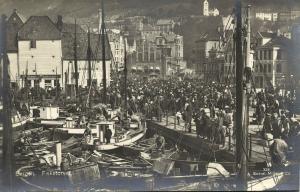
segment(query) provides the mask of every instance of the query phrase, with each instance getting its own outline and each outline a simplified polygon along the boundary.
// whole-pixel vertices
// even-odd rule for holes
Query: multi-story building
[[[173,20],[169,19],[159,19],[156,24],[157,27],[159,32],[164,33],[173,32],[175,24],[175,22]]]
[[[31,16],[23,25],[18,32],[18,65],[19,73],[17,78],[25,79],[25,72],[27,75],[27,79],[31,86],[39,86],[43,88],[54,87],[58,82],[62,83],[62,68],[61,61],[62,55],[61,38],[61,34],[54,23],[50,19],[48,16]]]
[[[7,24],[7,53],[10,63],[10,70],[12,86],[14,87],[18,85],[20,82],[20,71],[18,61],[19,63],[18,56],[18,32],[23,25],[25,21],[25,18],[20,15],[17,11],[16,8],[8,19]]]
[[[14,85],[18,84],[20,88],[25,85],[25,79],[28,86],[32,87],[37,86],[46,89],[59,85],[63,88],[69,84],[74,84],[74,74],[75,70],[74,61],[75,56],[74,53],[75,25],[63,23],[60,15],[56,24],[47,16],[32,16],[25,22],[15,10],[8,20],[8,28],[7,47],[10,64],[10,73]],[[78,24],[76,28],[77,34],[77,51],[79,86],[83,87],[87,85],[88,74],[88,66],[87,68],[88,59],[87,55],[88,35]],[[102,52],[101,39],[99,34],[91,34],[92,64],[92,74],[93,82],[100,86],[103,78],[102,63]],[[110,80],[111,58],[109,42],[106,37],[106,63],[107,85],[109,85]]]
[[[209,4],[208,0],[204,0],[203,5],[203,16],[218,16],[219,14],[219,10],[216,8],[211,9],[209,8]]]
[[[284,11],[279,12],[278,16],[278,20],[283,22],[288,21],[290,21],[295,20],[295,19],[300,17],[300,10],[296,8],[292,8],[288,9]]]
[[[141,70],[147,72],[156,72],[162,76],[166,75],[170,75],[175,72],[177,72],[186,67],[186,63],[183,59],[183,37],[175,34],[171,32],[167,33],[163,33],[155,32],[157,33],[147,34],[141,35],[139,39],[136,42],[136,48],[137,46],[136,55],[136,66],[132,66],[133,71],[136,70]]]
[[[261,37],[262,39],[261,44],[255,49],[254,62],[254,74],[255,84],[257,88],[265,88],[271,84],[276,87],[281,86],[286,80],[289,75],[289,53],[291,42],[288,38],[281,36],[274,35],[271,39],[267,40]]]
[[[255,13],[255,17],[258,19],[266,21],[272,21],[274,22],[278,20],[278,14],[277,12],[263,11],[259,11]]]
[[[216,66],[219,62],[220,61],[216,62],[219,58],[221,50],[221,38],[220,34],[215,33],[204,33],[206,34],[202,34],[200,38],[196,41],[195,40],[195,45],[193,50],[193,54],[194,62],[195,66],[194,66],[196,73],[201,75],[205,77],[209,76],[217,70],[220,68]]]
[[[61,31],[62,35],[62,67],[63,83],[64,87],[69,90],[74,87],[75,83],[75,52],[74,48],[75,42],[75,26],[76,28],[76,43],[77,47],[76,52],[78,71],[78,85],[85,88],[88,84],[89,78],[88,74],[89,70],[88,63],[88,56],[87,52],[88,48],[88,33],[83,30],[79,25],[63,23],[60,18],[57,23],[58,27]],[[102,39],[100,34],[90,33],[91,55],[91,66],[92,84],[98,87],[102,85],[103,80],[102,55]],[[107,87],[110,83],[111,79],[111,53],[108,38],[104,38],[106,39],[105,46],[106,53],[105,57],[106,65],[106,73]]]
[[[124,67],[124,63],[125,47],[126,42],[120,30],[112,29],[113,30],[108,30],[108,37],[110,45],[113,63],[113,65],[112,67],[116,70],[122,69]],[[126,51],[127,53],[127,50]]]

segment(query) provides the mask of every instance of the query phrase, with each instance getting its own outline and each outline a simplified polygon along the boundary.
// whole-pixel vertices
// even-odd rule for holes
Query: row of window
[[[259,50],[255,53],[257,54],[257,59],[262,60],[273,60],[273,50]],[[282,52],[281,50],[277,50],[277,53],[276,60],[281,60],[282,58]]]
[[[255,67],[254,71],[256,72],[265,73],[271,73],[272,71],[272,64],[256,64]],[[276,71],[277,73],[281,73],[282,71],[282,66],[279,62],[276,66]]]

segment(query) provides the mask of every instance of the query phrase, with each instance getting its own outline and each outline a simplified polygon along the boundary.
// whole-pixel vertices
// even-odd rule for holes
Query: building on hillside
[[[276,12],[269,10],[257,10],[255,14],[255,18],[266,21],[271,21],[276,22],[278,19],[278,14],[279,16],[278,12]]]
[[[31,16],[18,31],[18,69],[19,73],[16,79],[20,79],[25,80],[25,73],[27,73],[27,77],[28,83],[31,87],[35,86],[39,86],[43,88],[54,87],[60,82],[61,85],[62,81],[62,68],[61,61],[62,55],[61,38],[61,34],[54,23],[50,19],[48,16]]]
[[[124,64],[125,46],[126,42],[123,35],[122,35],[120,30],[112,29],[107,31],[110,45],[110,50],[111,50],[113,66],[112,66],[114,70],[119,70],[123,68],[124,68]]]
[[[135,65],[131,65],[131,72],[136,73],[143,73],[147,74],[151,73],[155,73],[160,76],[170,75],[178,72],[182,69],[186,68],[186,63],[183,59],[183,37],[175,34],[171,32],[165,33],[155,32],[157,33],[147,34],[145,33],[136,39],[136,60]]]
[[[193,55],[193,60],[195,72],[200,75],[204,78],[208,77],[211,74],[215,73],[215,71],[219,70],[220,66],[215,66],[218,65],[222,50],[221,42],[222,34],[215,31],[215,33],[211,32],[212,33],[204,33],[200,35],[199,39],[195,41],[194,47],[192,51]]]
[[[291,9],[284,10],[280,12],[279,11],[278,17],[278,21],[284,22],[288,21],[292,21],[300,17],[300,9],[298,8],[299,9],[295,8],[289,8]]]
[[[157,27],[159,32],[164,33],[172,32],[174,31],[175,23],[173,20],[169,19],[159,19],[156,24]]]
[[[62,35],[62,73],[64,76],[63,80],[63,84],[67,90],[71,91],[75,84],[75,74],[74,57],[75,29],[76,25],[77,37],[76,35],[77,53],[78,77],[79,87],[86,87],[88,84],[88,57],[87,53],[88,43],[88,33],[83,30],[79,25],[63,23],[61,20],[58,20],[60,27]],[[102,39],[99,34],[91,33],[90,36],[92,58],[91,62],[92,66],[92,84],[98,87],[102,86],[103,79],[102,56]],[[106,62],[106,71],[107,87],[110,83],[111,79],[111,64],[112,66],[111,57],[111,52],[107,36],[106,39],[106,48],[105,46],[106,54],[105,60]]]
[[[219,16],[219,10],[216,8],[211,9],[209,8],[209,4],[208,0],[204,0],[203,5],[203,16]]]
[[[296,24],[295,23],[292,29],[292,53],[291,51],[292,67],[293,75],[295,75],[295,78],[299,80],[300,80],[300,56],[299,52],[300,48],[300,23]]]
[[[15,9],[7,21],[7,53],[10,63],[10,70],[12,86],[14,87],[18,85],[19,82],[20,84],[20,70],[18,62],[19,62],[18,57],[18,32],[26,20],[18,13],[16,9]]]
[[[265,88],[272,84],[273,86],[278,87],[282,86],[287,79],[290,70],[289,61],[291,40],[285,37],[276,35],[271,37],[271,39],[267,41],[261,41],[262,43],[257,46],[255,50],[254,61],[254,76],[255,84],[256,88]]]

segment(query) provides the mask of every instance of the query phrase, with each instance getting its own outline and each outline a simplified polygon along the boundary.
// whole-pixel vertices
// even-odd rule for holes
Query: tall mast
[[[102,48],[102,62],[103,78],[103,103],[106,104],[106,57],[105,42],[106,44],[105,40],[106,40],[105,36],[106,36],[105,24],[104,20],[105,22],[104,7],[104,0],[102,0],[102,21],[101,32]]]
[[[75,97],[77,101],[77,97],[79,93],[78,92],[78,71],[77,56],[77,29],[76,18],[75,21],[75,25],[74,40],[74,59],[75,75]]]
[[[88,67],[88,87],[91,86],[92,81],[91,66],[91,52],[90,37],[90,29],[88,29],[88,44],[87,51]]]
[[[127,102],[127,54],[126,43],[125,34],[123,38],[124,38],[124,96],[125,102],[124,100],[125,110],[125,117],[127,120],[127,105],[128,107]]]
[[[58,76],[57,71],[57,66],[56,68],[56,73],[55,78],[56,86],[55,84],[56,88],[56,99],[58,99],[58,94],[59,84],[57,74]]]
[[[91,64],[91,52],[90,37],[90,29],[88,29],[88,46],[87,50],[88,64],[88,89],[90,89],[90,87],[92,84],[92,76],[91,69],[92,71],[91,67],[92,69]],[[91,98],[89,95],[89,107],[91,107]]]
[[[236,111],[235,115],[236,125],[236,130],[237,134],[236,139],[237,167],[239,171],[238,175],[238,180],[239,190],[247,190],[247,173],[248,175],[247,166],[247,145],[248,141],[247,136],[247,127],[245,123],[245,114],[246,110],[245,106],[247,105],[246,94],[243,88],[244,64],[243,54],[242,49],[243,51],[242,38],[242,7],[241,0],[236,0],[236,7],[235,11],[236,17],[236,57]]]
[[[6,25],[7,20],[5,15],[2,15],[1,20],[2,29],[1,34],[1,42],[0,46],[1,50],[1,54],[3,62],[3,96],[2,94],[3,102],[3,144],[2,142],[3,152],[2,156],[3,158],[3,184],[6,185],[8,191],[12,191],[14,184],[14,177],[15,173],[14,166],[14,150],[12,136],[13,136],[13,132],[11,118],[12,101],[11,100],[10,80],[9,73],[9,61],[7,56],[6,45]]]

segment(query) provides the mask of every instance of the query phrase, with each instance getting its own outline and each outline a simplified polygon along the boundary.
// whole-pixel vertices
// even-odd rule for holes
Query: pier
[[[230,138],[228,135],[225,140],[225,147],[222,147],[217,144],[212,144],[208,139],[204,139],[197,137],[196,132],[196,127],[194,122],[192,120],[192,133],[188,133],[187,130],[184,130],[184,121],[180,120],[179,125],[175,116],[169,116],[167,117],[163,117],[161,122],[154,119],[147,121],[147,128],[153,131],[161,133],[165,138],[174,142],[174,143],[187,149],[197,156],[208,160],[223,161],[227,161],[231,162],[235,161],[235,140],[232,129],[230,131]],[[262,128],[262,125],[254,124],[253,117],[253,110],[251,110],[250,114],[249,137],[248,158],[250,162],[270,162],[269,147],[266,141],[261,137],[259,132]]]

